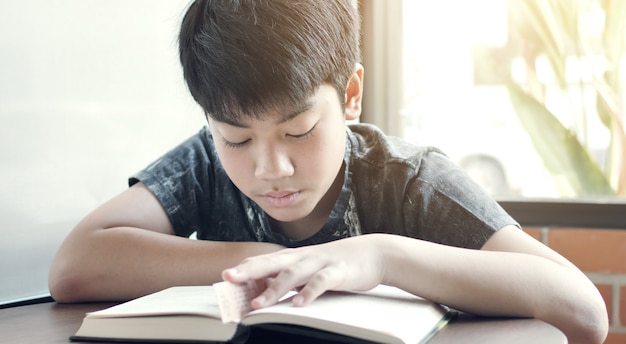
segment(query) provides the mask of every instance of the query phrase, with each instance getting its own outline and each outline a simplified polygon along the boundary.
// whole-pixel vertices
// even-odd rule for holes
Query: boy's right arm
[[[138,183],[93,211],[75,227],[64,241],[52,263],[49,276],[49,286],[52,297],[58,302],[70,302],[111,300],[125,300],[148,294],[175,285],[207,285],[221,280],[221,270],[235,265],[247,257],[281,250],[281,246],[267,243],[245,242],[218,242],[188,239],[176,236],[166,213],[154,195],[142,183]]]

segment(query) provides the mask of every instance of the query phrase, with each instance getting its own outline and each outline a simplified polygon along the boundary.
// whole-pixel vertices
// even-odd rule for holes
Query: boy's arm
[[[297,286],[303,286],[294,301],[295,305],[306,305],[326,290],[368,289],[380,283],[393,285],[425,298],[448,305],[454,308],[476,314],[533,317],[546,321],[565,333],[571,343],[601,343],[607,333],[608,323],[605,305],[596,288],[585,275],[564,258],[515,227],[511,226],[497,231],[481,250],[462,249],[399,236],[384,234],[365,235],[320,245],[278,252],[247,259],[241,264],[224,272],[224,279],[234,282],[271,276],[273,280],[263,294],[253,301],[253,307],[263,307],[273,303],[287,291]]]
[[[394,257],[389,259],[398,267],[391,270],[391,282],[411,291],[428,293],[424,297],[441,302],[446,298],[454,308],[478,314],[532,317],[548,322],[566,333],[570,343],[603,343],[608,329],[608,318],[604,302],[596,287],[580,270],[560,255],[513,226],[508,226],[495,233],[480,251],[464,250],[437,245],[431,248],[439,258],[438,262],[423,264],[401,257],[402,253],[415,249],[409,243],[393,245],[397,251],[389,251]],[[403,273],[402,270],[416,264],[423,265],[427,276],[441,274],[442,283],[427,281],[429,285],[423,289],[419,285],[425,283],[419,276]]]
[[[223,269],[236,264],[246,257],[280,250],[281,246],[265,243],[232,243],[195,240],[175,236],[170,221],[157,199],[142,183],[138,183],[98,208],[79,223],[65,239],[51,265],[49,277],[49,286],[52,297],[57,301],[66,302],[109,300],[126,300],[176,285],[209,284],[221,280],[220,274]]]

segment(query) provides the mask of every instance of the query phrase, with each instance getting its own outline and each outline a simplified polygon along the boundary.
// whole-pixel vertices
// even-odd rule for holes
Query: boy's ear
[[[357,63],[354,71],[347,84],[345,95],[345,120],[354,120],[358,119],[361,113],[362,107],[363,83],[363,77],[364,69],[361,64]]]

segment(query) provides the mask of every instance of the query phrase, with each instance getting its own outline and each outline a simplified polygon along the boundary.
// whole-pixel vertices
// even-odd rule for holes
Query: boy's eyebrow
[[[277,124],[281,124],[289,121],[309,110],[313,107],[314,103],[312,100],[307,100],[296,107],[286,116],[276,121]]]
[[[312,108],[314,104],[314,100],[308,100],[291,110],[291,112],[287,115],[278,119],[275,123],[280,124],[287,122],[293,119]],[[233,126],[243,128],[248,128],[249,126],[245,124],[240,122],[227,119],[217,121]]]

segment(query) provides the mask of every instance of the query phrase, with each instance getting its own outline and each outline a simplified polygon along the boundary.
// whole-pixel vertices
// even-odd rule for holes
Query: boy
[[[303,307],[326,290],[367,290],[381,283],[393,285],[425,298],[476,314],[537,317],[561,329],[572,342],[599,343],[605,338],[608,324],[605,306],[594,285],[570,262],[525,234],[508,214],[435,149],[414,147],[385,135],[370,125],[345,125],[345,119],[356,119],[360,114],[364,70],[359,63],[358,16],[350,0],[334,1],[198,0],[191,4],[183,20],[179,37],[181,62],[190,92],[206,113],[209,126],[131,178],[131,187],[94,211],[76,226],[59,250],[50,270],[50,291],[59,302],[129,299],[175,285],[210,284],[224,279],[235,283],[253,279],[268,280],[268,288],[251,303],[257,308],[271,305],[289,290],[300,288],[292,303]],[[196,231],[199,241],[185,238]]]

